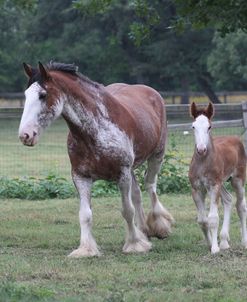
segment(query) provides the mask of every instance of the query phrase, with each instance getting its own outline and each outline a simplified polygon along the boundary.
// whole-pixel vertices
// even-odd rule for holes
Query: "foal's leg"
[[[147,225],[143,207],[142,204],[141,191],[135,176],[133,170],[132,173],[132,201],[135,208],[135,221],[137,225],[138,228],[144,233],[148,235],[148,227]]]
[[[237,198],[236,206],[238,215],[240,219],[241,224],[242,244],[246,249],[247,247],[247,236],[246,225],[247,211],[246,207],[245,190],[242,179],[238,178],[233,178],[232,181],[232,185],[236,192]]]
[[[224,218],[222,228],[220,234],[220,249],[223,250],[228,249],[229,247],[229,239],[230,241],[229,232],[230,220],[232,204],[232,197],[230,193],[222,186],[221,193],[220,193],[224,209]]]
[[[208,225],[208,219],[206,213],[205,203],[206,191],[201,191],[193,189],[192,190],[192,196],[196,206],[197,207],[198,215],[197,221],[201,228],[208,244],[209,248],[211,248],[211,236]]]
[[[157,181],[157,174],[159,173],[163,160],[163,153],[158,156],[152,156],[148,161],[148,166],[147,171],[145,177],[145,185],[146,189],[149,194],[151,201],[152,205],[152,209],[147,218],[147,222],[149,229],[149,236],[157,237],[162,239],[168,236],[171,232],[171,226],[174,221],[172,216],[163,206],[160,202],[156,193]]]
[[[80,198],[80,205],[79,218],[81,230],[80,246],[69,255],[71,257],[96,256],[101,255],[97,247],[95,240],[92,235],[91,231],[92,223],[92,213],[90,201],[91,201],[91,193],[92,179],[84,178],[74,174],[72,177],[75,185],[78,191]]]
[[[134,222],[135,210],[132,203],[131,198],[131,193],[132,177],[130,168],[125,167],[122,172],[119,182],[119,187],[121,192],[122,198],[122,205],[123,207],[122,214],[125,219],[127,223],[127,236],[125,244],[122,250],[126,253],[137,252],[145,252],[151,250],[151,243],[147,239],[145,235],[136,227]]]
[[[218,185],[214,185],[216,186],[212,186],[209,191],[210,201],[210,208],[208,218],[209,229],[211,233],[212,243],[211,250],[211,254],[214,254],[219,252],[220,250],[218,244],[218,238],[217,240],[219,222],[218,209],[218,199],[220,192],[220,186]]]

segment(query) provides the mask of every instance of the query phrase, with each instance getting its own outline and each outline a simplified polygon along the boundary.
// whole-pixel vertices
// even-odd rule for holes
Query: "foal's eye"
[[[44,100],[46,97],[47,93],[44,91],[43,91],[39,93],[39,98],[40,100]]]
[[[208,132],[211,128],[211,127],[210,125],[208,128]]]

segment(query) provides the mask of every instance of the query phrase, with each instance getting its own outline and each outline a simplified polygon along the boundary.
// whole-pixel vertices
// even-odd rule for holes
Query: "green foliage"
[[[246,17],[247,13],[247,2],[244,0],[239,0],[235,1],[229,0],[208,1],[190,0],[186,1],[182,0],[173,0],[176,4],[178,13],[177,18],[179,25],[184,24],[182,25],[187,26],[189,22],[195,28],[201,29],[210,26],[216,28],[223,36],[227,33],[234,32],[238,31],[240,29],[247,30],[247,21]]]
[[[59,198],[63,199],[68,197],[75,196],[75,191],[73,185],[63,178],[56,177],[55,175],[50,175],[43,179],[29,178],[24,178],[20,179],[18,178],[14,179],[0,178],[0,198],[15,198],[33,200],[42,199]]]
[[[247,61],[246,57],[247,47],[247,33],[240,30],[235,33],[228,34],[225,38],[222,38],[219,33],[215,33],[213,40],[213,45],[214,47],[208,57],[207,61],[208,65],[208,69],[214,78],[216,82],[218,89],[224,89],[226,86],[228,90],[240,89],[238,90],[246,90],[247,70]]]
[[[52,174],[42,179],[32,178],[15,178],[17,179],[0,178],[0,198],[15,198],[33,200],[37,200],[57,198],[63,199],[76,196],[76,192],[73,184],[66,179]],[[159,194],[168,193],[180,193],[189,192],[189,187],[188,178],[185,172],[186,163],[182,162],[181,155],[174,147],[172,150],[167,152],[159,175],[157,189]],[[95,182],[92,192],[92,197],[106,196],[110,196],[119,194],[116,184],[117,183],[100,180]],[[144,182],[144,176],[146,168],[146,165],[141,165],[135,172],[139,183],[142,190],[145,191]]]

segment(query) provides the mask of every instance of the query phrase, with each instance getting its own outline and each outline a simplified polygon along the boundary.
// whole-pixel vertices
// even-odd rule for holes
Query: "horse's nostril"
[[[25,140],[29,139],[29,134],[25,133],[24,134],[24,139],[27,139]]]
[[[37,134],[37,132],[33,131],[33,136],[35,137]]]

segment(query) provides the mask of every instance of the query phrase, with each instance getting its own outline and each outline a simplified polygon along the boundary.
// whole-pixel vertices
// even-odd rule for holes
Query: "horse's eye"
[[[211,128],[211,127],[210,125],[208,128],[208,132]]]
[[[47,93],[44,91],[43,91],[39,93],[39,98],[40,100],[44,100],[46,97]]]

